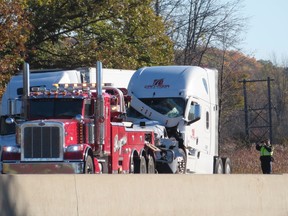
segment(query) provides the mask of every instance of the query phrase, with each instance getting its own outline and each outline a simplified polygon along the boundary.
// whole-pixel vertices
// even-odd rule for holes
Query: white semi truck
[[[153,67],[146,67],[138,69],[134,74],[131,79],[128,86],[128,93],[132,98],[128,115],[130,120],[138,123],[140,118],[158,121],[161,125],[165,126],[169,137],[175,138],[178,142],[184,158],[182,165],[182,173],[231,173],[231,163],[229,158],[221,158],[218,154],[218,80],[218,70],[203,68],[195,66],[155,66]],[[169,149],[173,149],[173,147],[165,146]],[[160,167],[161,161],[156,163]]]

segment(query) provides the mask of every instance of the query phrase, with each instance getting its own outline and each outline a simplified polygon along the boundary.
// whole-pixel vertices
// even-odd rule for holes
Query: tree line
[[[268,61],[257,60],[242,53],[240,48],[244,35],[248,19],[241,14],[243,0],[231,0],[227,1],[215,0],[111,0],[107,1],[101,0],[2,0],[0,4],[0,74],[1,78],[0,87],[0,96],[1,96],[10,77],[18,71],[24,61],[29,62],[34,69],[65,68],[74,68],[84,66],[93,66],[98,59],[108,68],[136,69],[143,66],[176,64],[181,65],[194,65],[215,68],[219,70],[219,97],[220,119],[219,128],[220,142],[226,142],[230,139],[245,140],[245,126],[243,112],[244,103],[243,98],[242,84],[238,80],[264,78],[269,77],[273,78],[272,87],[273,113],[273,130],[275,138],[275,142],[284,143],[288,134],[285,129],[287,107],[286,103],[287,93],[287,86],[286,81],[287,71],[286,67],[280,67]],[[265,86],[250,85],[249,94],[254,95],[249,100],[250,106],[265,103]]]

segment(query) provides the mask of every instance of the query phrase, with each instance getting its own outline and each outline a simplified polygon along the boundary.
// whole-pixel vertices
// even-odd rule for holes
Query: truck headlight
[[[20,147],[16,146],[3,146],[2,149],[3,152],[17,153],[21,153],[21,151]]]
[[[83,151],[84,147],[82,144],[78,144],[76,145],[72,145],[67,147],[65,151],[68,152],[74,152]]]

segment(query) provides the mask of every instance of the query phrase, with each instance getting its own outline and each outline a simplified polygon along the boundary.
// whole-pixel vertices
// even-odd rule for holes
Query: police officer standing
[[[260,155],[261,167],[263,174],[271,174],[272,170],[272,163],[274,159],[273,160],[272,154],[273,156],[273,151],[274,147],[272,147],[272,146],[269,139],[265,139],[267,140],[263,140],[260,144],[258,142],[256,145],[256,150],[260,151]]]

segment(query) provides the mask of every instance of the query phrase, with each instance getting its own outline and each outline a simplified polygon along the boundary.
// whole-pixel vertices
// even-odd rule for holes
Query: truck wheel
[[[133,158],[130,162],[130,173],[139,174],[140,172],[140,158],[138,157],[133,157]]]
[[[179,157],[178,160],[178,165],[176,173],[179,174],[185,174],[186,172],[186,155],[183,149],[179,149],[179,152],[182,156],[182,158]]]
[[[147,171],[146,160],[144,156],[141,156],[140,159],[140,174],[147,174]]]
[[[155,165],[153,157],[150,155],[148,156],[147,167],[148,170],[146,171],[150,174],[154,174],[155,172]]]
[[[88,155],[85,162],[84,169],[84,173],[87,174],[93,174],[94,172],[94,166],[92,158],[90,155]]]
[[[216,157],[214,160],[214,174],[223,174],[223,163],[221,158]]]
[[[232,172],[232,166],[230,158],[222,158],[223,165],[224,169],[224,174],[231,174]]]

